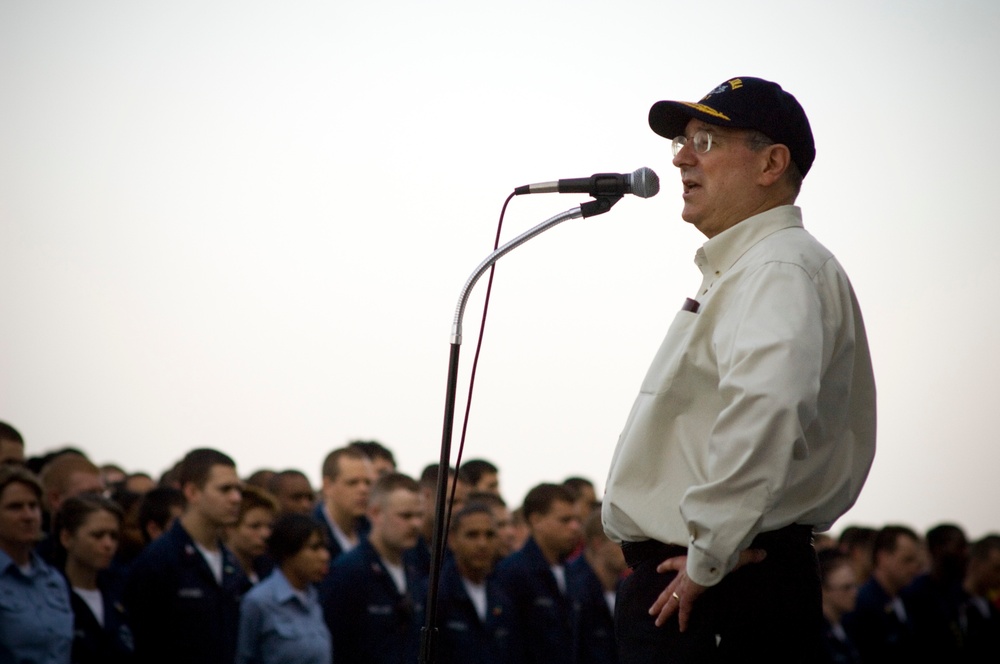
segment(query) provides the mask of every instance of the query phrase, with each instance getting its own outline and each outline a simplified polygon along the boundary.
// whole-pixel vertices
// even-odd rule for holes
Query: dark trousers
[[[657,628],[647,610],[673,578],[674,573],[657,574],[655,567],[666,557],[685,554],[684,548],[656,544],[625,552],[633,572],[620,588],[616,605],[615,625],[621,664],[712,664],[762,662],[773,664],[811,664],[822,661],[822,625],[821,594],[816,555],[811,543],[811,530],[802,526],[791,526],[758,536],[750,546],[768,551],[762,563],[749,564],[729,574],[718,584],[710,588],[696,600],[686,632],[680,634],[676,614],[664,626]]]

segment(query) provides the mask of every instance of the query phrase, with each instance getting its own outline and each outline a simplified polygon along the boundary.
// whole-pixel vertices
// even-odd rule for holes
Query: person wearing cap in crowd
[[[644,380],[613,455],[603,503],[603,524],[611,539],[620,542],[632,572],[618,596],[615,625],[622,663],[714,661],[812,662],[820,659],[821,594],[812,530],[825,530],[856,501],[872,463],[875,447],[875,386],[863,321],[851,284],[837,260],[803,228],[801,210],[793,204],[816,155],[810,124],[797,99],[773,82],[742,76],[725,81],[698,102],[659,101],[650,108],[649,124],[656,133],[670,140],[682,184],[683,218],[708,238],[694,258],[703,278],[697,293],[682,304]]]

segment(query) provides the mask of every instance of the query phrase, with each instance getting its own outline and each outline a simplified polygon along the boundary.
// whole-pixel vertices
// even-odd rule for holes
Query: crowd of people
[[[416,478],[398,471],[391,451],[375,441],[356,441],[330,452],[322,461],[322,484],[316,491],[301,469],[258,470],[244,478],[225,451],[195,448],[160,477],[93,462],[83,450],[70,448],[26,458],[23,438],[15,428],[0,421],[0,661],[43,663],[403,663],[416,662],[422,644],[431,648],[429,662],[617,663],[613,617],[617,587],[629,572],[621,548],[605,537],[593,483],[580,477],[534,486],[513,511],[501,495],[500,469],[484,459],[471,460],[447,472],[449,493],[454,495],[437,601],[435,638],[423,640],[439,465],[431,464]],[[906,526],[846,527],[837,539],[820,533],[815,538],[823,591],[824,632],[830,663],[993,662],[1000,656],[1000,534],[969,542],[960,526],[944,523],[921,536]]]

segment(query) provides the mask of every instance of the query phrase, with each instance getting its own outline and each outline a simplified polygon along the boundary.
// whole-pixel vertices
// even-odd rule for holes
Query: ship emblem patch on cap
[[[714,95],[720,94],[729,90],[735,90],[744,86],[740,78],[732,79],[712,90],[701,99],[702,102]]]

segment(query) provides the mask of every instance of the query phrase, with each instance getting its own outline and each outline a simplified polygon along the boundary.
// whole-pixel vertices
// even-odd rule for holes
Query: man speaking
[[[632,573],[618,596],[616,627],[622,664],[654,662],[820,662],[821,591],[811,538],[814,530],[825,530],[856,501],[870,468],[875,450],[875,387],[863,320],[849,280],[836,258],[804,229],[800,209],[793,204],[816,155],[810,124],[797,100],[772,81],[744,77],[728,80],[697,102],[658,101],[649,111],[650,128],[673,143],[673,164],[680,169],[684,203],[682,217],[709,238],[694,258],[703,278],[696,295],[683,303],[649,369],[620,438],[611,463],[602,515],[607,534],[621,544]]]

